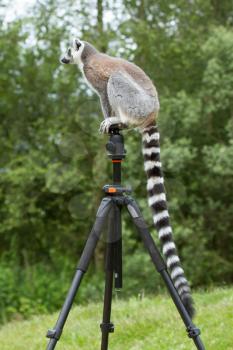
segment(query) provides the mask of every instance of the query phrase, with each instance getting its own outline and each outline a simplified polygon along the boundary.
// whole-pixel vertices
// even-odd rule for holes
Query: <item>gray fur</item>
[[[146,90],[141,87],[130,75],[123,71],[118,71],[111,75],[107,85],[107,93],[109,102],[116,115],[119,113],[119,109],[128,117],[130,123],[130,119],[144,119],[150,114],[157,109],[158,111],[158,101],[155,97],[148,94]]]
[[[87,42],[74,39],[72,48],[71,46],[62,61],[64,63],[77,64],[88,84],[99,96],[103,113],[105,119],[107,118],[118,117],[122,123],[137,126],[151,122],[152,118],[155,117],[159,109],[159,103],[156,89],[147,75],[137,66],[125,60],[109,56],[101,53],[93,46]]]
[[[112,109],[111,105],[109,101],[109,98],[107,94],[107,91],[104,91],[103,93],[99,95],[101,104],[101,106],[104,118],[105,119],[110,117],[113,116],[113,107]]]
[[[93,46],[89,43],[85,41],[83,41],[84,45],[84,48],[81,55],[81,59],[84,65],[85,65],[85,64],[89,57],[98,53],[100,52]]]

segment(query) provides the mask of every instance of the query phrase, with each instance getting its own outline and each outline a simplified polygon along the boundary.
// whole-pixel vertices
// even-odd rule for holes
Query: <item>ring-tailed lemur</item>
[[[160,155],[159,134],[155,120],[159,110],[159,102],[157,92],[152,82],[146,74],[137,66],[123,59],[114,57],[101,53],[95,48],[87,42],[74,39],[72,46],[67,51],[61,62],[67,64],[77,64],[83,75],[87,83],[99,96],[101,103],[104,119],[100,126],[100,132],[108,132],[110,125],[120,123],[138,127],[142,134],[142,150],[144,157],[144,165],[147,176],[147,188],[149,199],[149,204],[153,213],[153,220],[159,234],[159,237],[162,243],[162,249],[175,286],[180,296],[182,301],[190,315],[192,317],[194,313],[193,301],[191,295],[189,285],[184,275],[173,239],[172,234],[172,229],[170,225],[164,184],[164,180],[161,168]]]

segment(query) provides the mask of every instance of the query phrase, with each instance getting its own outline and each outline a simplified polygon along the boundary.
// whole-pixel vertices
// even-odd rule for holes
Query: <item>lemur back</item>
[[[150,79],[143,70],[134,64],[120,58],[115,58],[101,53],[90,44],[86,42],[75,39],[73,43],[73,47],[68,49],[66,55],[60,60],[64,63],[77,64],[82,72],[88,84],[99,96],[105,120],[100,125],[100,132],[108,132],[110,126],[119,122],[137,127],[140,131],[142,135],[142,150],[144,158],[144,166],[147,177],[147,182],[148,202],[153,214],[154,225],[158,231],[160,240],[162,244],[162,248],[171,277],[184,305],[192,318],[194,314],[194,308],[189,285],[187,280],[184,275],[173,238],[169,217],[160,156],[159,132],[156,123],[156,119],[159,109],[159,104],[158,95],[155,87]]]

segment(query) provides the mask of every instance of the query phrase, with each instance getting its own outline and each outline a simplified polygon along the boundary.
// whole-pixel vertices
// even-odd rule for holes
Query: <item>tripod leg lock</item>
[[[187,331],[189,338],[194,338],[198,337],[201,333],[200,329],[193,326],[189,326],[187,329]]]
[[[54,339],[59,340],[62,333],[62,329],[51,329],[53,330],[48,330],[46,337],[52,339]]]
[[[113,333],[114,331],[114,324],[112,323],[102,323],[100,326],[102,332]]]

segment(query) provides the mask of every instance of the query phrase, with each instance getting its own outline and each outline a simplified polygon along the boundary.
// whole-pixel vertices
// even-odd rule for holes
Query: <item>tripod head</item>
[[[109,159],[110,157],[113,161],[115,160],[119,160],[119,161],[125,158],[126,152],[125,148],[124,147],[124,138],[120,131],[121,130],[126,128],[126,126],[122,124],[115,124],[110,127],[109,132],[109,140],[106,145],[106,149],[108,153]]]
[[[122,124],[113,124],[109,129],[109,140],[106,145],[106,149],[108,154],[108,157],[112,160],[113,170],[113,183],[116,184],[120,185],[121,183],[121,163],[124,158],[125,158],[126,152],[125,148],[124,147],[124,138],[120,131],[126,127]]]

